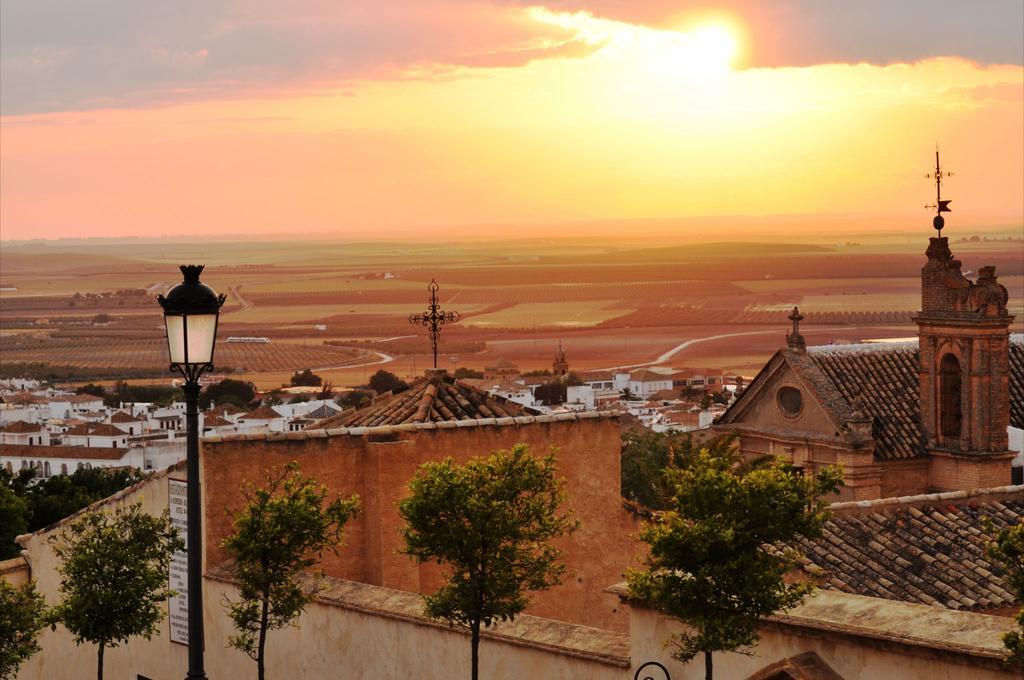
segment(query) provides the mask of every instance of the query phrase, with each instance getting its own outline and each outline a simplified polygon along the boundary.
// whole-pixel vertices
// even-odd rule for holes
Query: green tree
[[[480,629],[499,620],[513,620],[528,604],[528,591],[543,590],[559,584],[565,567],[560,563],[561,552],[548,542],[577,528],[569,513],[559,511],[565,500],[564,481],[556,477],[554,455],[536,459],[522,443],[509,450],[497,451],[486,457],[477,457],[460,466],[450,459],[423,464],[410,484],[411,495],[400,503],[399,513],[406,522],[404,551],[421,563],[434,560],[446,569],[446,583],[435,594],[424,597],[426,614],[470,629],[471,637],[472,680],[478,679]]]
[[[620,464],[621,493],[624,498],[656,511],[670,508],[673,491],[667,472],[674,469],[682,469],[692,464],[702,449],[710,451],[714,456],[729,458],[737,464],[742,464],[742,459],[735,447],[735,436],[724,435],[713,438],[701,444],[696,443],[691,433],[671,431],[659,433],[645,428],[628,432],[624,435]]]
[[[15,587],[5,580],[0,579],[0,680],[13,680],[20,664],[41,650],[35,638],[46,622],[46,607],[44,598],[37,592],[34,582],[29,582],[19,587]]]
[[[691,630],[671,637],[675,657],[684,663],[703,653],[706,680],[713,679],[713,652],[746,651],[758,642],[757,623],[764,617],[797,604],[811,591],[811,583],[785,583],[783,576],[796,565],[797,553],[787,546],[799,537],[816,538],[829,514],[825,497],[842,486],[841,474],[837,468],[825,468],[815,476],[802,476],[787,462],[778,459],[751,469],[738,469],[733,459],[701,451],[689,466],[667,471],[673,492],[671,508],[646,525],[639,536],[651,548],[642,568],[627,572],[631,596],[648,602],[658,610],[686,622]]]
[[[107,393],[105,388],[101,385],[93,383],[89,383],[76,389],[76,394],[87,394],[104,398]]]
[[[300,372],[295,372],[291,378],[290,382],[291,386],[320,386],[322,383],[322,378],[312,372],[312,370],[307,368]]]
[[[8,485],[4,484],[0,488],[0,560],[16,557],[20,554],[20,548],[15,541],[16,537],[27,532],[29,524],[29,503],[23,498],[18,496]]]
[[[544,404],[551,406],[561,404],[565,402],[567,395],[566,385],[558,380],[554,380],[549,382],[539,385],[534,389],[534,398]]]
[[[371,404],[374,396],[373,391],[354,389],[346,392],[337,399],[336,403],[346,409],[351,408],[359,409]]]
[[[627,387],[620,391],[620,401],[630,401],[636,398],[632,391]]]
[[[1007,580],[1019,602],[1024,602],[1024,524],[1018,524],[1004,528],[997,534],[995,542],[990,546],[989,552],[992,557],[1005,565],[1008,572]],[[1009,654],[1007,661],[1008,665],[1024,670],[1024,607],[1014,617],[1019,630],[1007,632],[1002,639]],[[987,529],[992,529],[990,521]]]
[[[97,645],[97,679],[102,680],[104,651],[108,647],[115,647],[134,636],[152,637],[164,615],[165,600],[175,593],[168,588],[168,569],[173,551],[184,549],[184,542],[177,536],[166,511],[160,518],[143,513],[140,504],[117,508],[113,513],[90,512],[73,521],[58,535],[51,538],[55,554],[63,561],[57,569],[61,576],[61,602],[54,610],[54,618],[73,634],[76,644],[87,642]]]
[[[228,402],[247,408],[256,395],[256,388],[252,382],[236,380],[228,378],[207,386],[200,395],[200,408],[207,409],[213,404],[220,404]]]
[[[354,495],[347,499],[338,498],[325,504],[328,489],[311,478],[302,477],[298,463],[293,462],[283,469],[277,468],[268,471],[265,485],[259,488],[248,487],[242,490],[247,504],[233,516],[233,533],[224,539],[221,545],[235,561],[241,599],[227,602],[228,611],[239,634],[230,637],[229,644],[245,653],[256,662],[259,680],[265,677],[266,638],[269,630],[282,628],[292,623],[314,597],[319,587],[319,573],[305,579],[302,574],[319,562],[325,549],[336,552],[342,541],[344,524],[358,513],[359,499]]]
[[[482,379],[484,374],[480,371],[465,367],[460,367],[455,370],[453,375],[455,379]]]
[[[378,394],[382,394],[388,392],[397,393],[408,389],[409,385],[392,373],[381,369],[374,373],[370,378],[368,382],[368,387]]]

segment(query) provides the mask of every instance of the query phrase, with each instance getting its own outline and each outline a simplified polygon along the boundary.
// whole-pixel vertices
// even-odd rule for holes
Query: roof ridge
[[[1024,485],[1007,485],[1004,486],[980,489],[930,493],[856,501],[843,501],[830,504],[829,509],[834,513],[845,513],[845,511],[874,510],[893,508],[911,507],[917,504],[931,504],[944,502],[977,500],[984,497],[994,500],[1001,498],[1020,498],[1024,501]]]

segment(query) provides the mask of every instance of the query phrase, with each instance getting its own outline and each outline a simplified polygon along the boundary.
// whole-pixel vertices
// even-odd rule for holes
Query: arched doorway
[[[941,360],[939,368],[939,411],[940,431],[945,443],[950,443],[961,436],[962,426],[962,377],[960,363],[956,356],[952,354],[946,354]]]

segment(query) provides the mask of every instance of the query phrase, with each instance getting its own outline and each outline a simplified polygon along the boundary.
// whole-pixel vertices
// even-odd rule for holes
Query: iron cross
[[[459,321],[460,316],[458,312],[441,312],[437,297],[439,286],[433,278],[428,287],[430,294],[430,302],[426,313],[410,315],[409,320],[410,324],[427,326],[430,337],[433,355],[433,367],[437,370],[438,340],[442,325]]]

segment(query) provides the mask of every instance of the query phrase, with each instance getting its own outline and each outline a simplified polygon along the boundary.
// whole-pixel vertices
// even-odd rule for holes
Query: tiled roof
[[[142,420],[122,411],[118,411],[110,417],[110,423],[134,423]]]
[[[1005,570],[988,556],[987,550],[994,537],[984,529],[985,519],[991,520],[995,531],[1019,523],[1024,517],[1024,486],[969,492],[957,492],[871,501],[833,504],[833,518],[824,526],[824,534],[818,541],[801,541],[799,548],[805,555],[803,569],[814,575],[822,587],[863,595],[965,610],[989,610],[1016,605],[1015,597],[1004,581]]]
[[[303,417],[318,420],[331,417],[335,415],[339,414],[340,410],[336,408],[332,408],[324,404],[317,408],[302,415]]]
[[[74,459],[119,460],[131,450],[127,448],[68,446],[39,446],[0,444],[0,455],[35,459]]]
[[[30,433],[39,432],[43,429],[41,425],[31,423],[21,420],[16,420],[0,428],[0,432],[7,433]]]
[[[226,426],[232,426],[236,424],[228,421],[214,413],[209,415],[204,416],[203,423],[203,428],[208,428]]]
[[[103,400],[102,397],[86,393],[71,395],[65,399],[71,403],[90,403]]]
[[[643,369],[635,372],[630,375],[630,380],[642,382],[665,381],[672,381],[672,374],[661,374],[648,369]]]
[[[408,390],[380,400],[360,410],[341,414],[316,425],[316,429],[323,428],[377,426],[429,422],[466,420],[536,414],[535,411],[498,396],[493,396],[466,383],[452,378],[442,371],[436,371],[414,381]]]
[[[282,415],[269,406],[262,406],[239,417],[240,420],[271,420],[283,417]]]
[[[836,348],[810,348],[809,355],[815,364],[828,378],[851,410],[860,409],[872,422],[872,434],[875,441],[875,456],[882,459],[911,458],[925,454],[920,428],[918,351],[915,345],[899,347],[879,347],[872,345],[856,345]]]
[[[64,435],[85,436],[106,436],[119,437],[127,434],[120,429],[112,425],[104,423],[84,423],[67,430]]]
[[[215,406],[214,410],[223,415],[235,415],[245,413],[245,410],[232,403],[223,403]]]
[[[666,390],[660,390],[651,394],[645,398],[649,401],[678,401],[680,397],[679,391],[675,389],[668,389]]]

